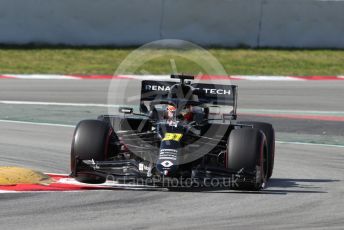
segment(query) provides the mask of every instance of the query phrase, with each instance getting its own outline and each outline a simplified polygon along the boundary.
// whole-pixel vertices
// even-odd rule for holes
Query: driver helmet
[[[191,121],[193,120],[192,107],[191,105],[187,105],[189,106],[185,106],[180,112],[180,116],[184,119],[183,120],[187,121]],[[176,110],[177,110],[175,106],[171,105],[168,105],[167,108],[167,116],[169,120],[173,119],[175,116]]]
[[[172,105],[168,105],[167,108],[167,117],[169,120],[173,119],[176,112],[176,107]]]

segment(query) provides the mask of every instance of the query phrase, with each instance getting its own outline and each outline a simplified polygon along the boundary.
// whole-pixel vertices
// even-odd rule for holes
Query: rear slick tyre
[[[271,124],[263,122],[243,121],[238,123],[242,124],[251,125],[255,128],[259,129],[265,134],[267,142],[268,150],[268,170],[267,177],[269,180],[272,175],[274,166],[275,152],[275,134],[273,126]]]

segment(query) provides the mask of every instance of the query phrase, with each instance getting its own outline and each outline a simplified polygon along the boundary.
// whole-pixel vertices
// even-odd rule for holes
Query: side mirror
[[[221,110],[219,106],[209,106],[208,111],[209,114],[212,115],[221,115]]]
[[[119,112],[121,113],[128,114],[132,114],[133,112],[133,108],[127,107],[119,107]]]

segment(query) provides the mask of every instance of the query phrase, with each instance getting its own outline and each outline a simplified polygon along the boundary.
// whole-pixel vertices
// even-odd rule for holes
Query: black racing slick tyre
[[[275,152],[275,134],[274,129],[272,125],[268,123],[260,122],[242,121],[244,122],[238,122],[241,124],[252,125],[254,129],[255,128],[260,129],[265,135],[267,140],[268,152],[268,180],[272,175],[274,166]]]
[[[97,120],[84,120],[79,122],[75,130],[72,143],[71,154],[71,176],[80,182],[87,183],[95,184],[104,183],[106,180],[106,178],[99,175],[86,170],[81,170],[86,167],[82,163],[83,160],[103,161],[107,159],[109,154],[110,144],[111,139],[114,134],[113,130],[109,123],[103,121]]]
[[[236,184],[239,186],[238,189],[250,190],[254,190],[254,191],[262,189],[265,185],[267,178],[267,144],[265,135],[258,129],[252,128],[241,128],[232,130],[229,137],[227,145],[227,149],[226,166],[228,169],[235,170],[240,176],[240,171],[244,169],[244,172],[250,172],[255,176],[252,176],[251,180],[240,181]]]

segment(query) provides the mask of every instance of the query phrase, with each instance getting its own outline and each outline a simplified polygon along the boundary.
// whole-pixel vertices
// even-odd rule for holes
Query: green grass
[[[123,60],[135,49],[131,48],[120,49],[116,48],[44,48],[0,47],[0,73],[23,74],[37,73],[46,74],[108,74],[112,75]],[[256,50],[244,49],[208,49],[209,52],[221,63],[228,74],[233,75],[344,75],[344,50],[283,50],[261,49]],[[167,74],[172,72],[171,63],[171,58],[175,62],[178,72],[196,74],[200,72],[206,73],[204,66],[200,66],[192,61],[193,57],[199,55],[194,50],[181,52],[186,56],[183,58],[179,56],[180,53],[169,50],[148,50],[145,57],[155,57],[138,68],[134,70],[124,71],[123,74],[132,72],[138,74],[146,73],[155,74]],[[162,57],[156,57],[155,54],[162,54]]]

